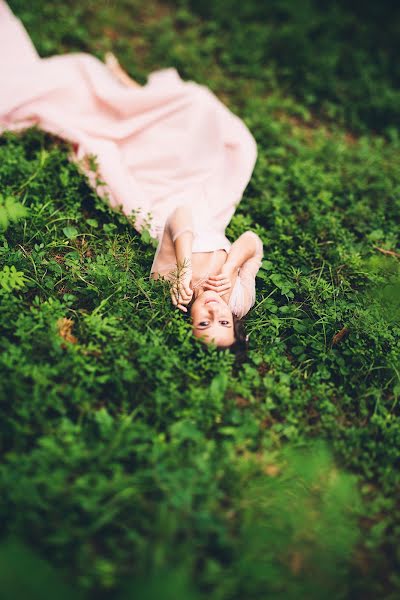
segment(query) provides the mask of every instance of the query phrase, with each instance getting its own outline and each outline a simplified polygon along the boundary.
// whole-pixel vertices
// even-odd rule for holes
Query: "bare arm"
[[[192,253],[193,227],[192,214],[190,209],[185,206],[178,206],[173,212],[168,219],[168,225],[171,237],[174,244],[176,257],[178,266],[185,261],[191,263]]]
[[[120,65],[118,60],[113,53],[107,52],[105,55],[105,64],[117,79],[122,83],[130,87],[141,87],[141,85],[134,80],[124,71]]]
[[[191,288],[192,274],[192,253],[193,231],[192,213],[188,207],[180,206],[172,213],[168,219],[168,225],[170,234],[174,245],[176,258],[177,270],[175,282],[171,289],[172,303],[187,313],[187,309],[184,305],[189,303],[193,294],[193,289]]]
[[[254,287],[254,280],[262,262],[263,254],[263,249],[261,240],[255,232],[245,231],[232,245],[226,261],[221,270],[221,274],[210,276],[206,283],[206,288],[214,290],[218,293],[228,302],[231,296],[240,268],[240,277],[242,282],[246,288],[251,289]]]
[[[260,239],[254,232],[246,231],[232,244],[226,261],[222,268],[222,272],[228,275],[232,275],[250,259],[257,255],[260,243]]]

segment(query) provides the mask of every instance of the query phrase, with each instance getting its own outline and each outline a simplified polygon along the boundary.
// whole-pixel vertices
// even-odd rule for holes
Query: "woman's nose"
[[[209,303],[207,307],[211,314],[220,315],[222,311],[223,313],[223,307],[219,304],[215,303]]]

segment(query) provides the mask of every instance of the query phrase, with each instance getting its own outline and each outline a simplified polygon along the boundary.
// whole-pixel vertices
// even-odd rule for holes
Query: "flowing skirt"
[[[166,219],[175,207],[182,204],[189,204],[193,212],[194,224],[199,231],[210,229],[223,235],[253,171],[257,155],[256,142],[242,120],[234,114],[206,87],[191,81],[183,81],[174,67],[152,72],[143,87],[127,87],[120,83],[102,61],[87,53],[72,53],[44,58],[39,57],[23,25],[4,2],[0,0],[0,133],[6,130],[19,130],[35,125],[72,143],[71,159],[78,161],[95,188],[98,175],[105,184],[96,190],[114,207],[121,206],[124,214],[135,217],[135,228],[139,231],[146,226],[153,237],[160,239]],[[90,155],[96,155],[98,169],[97,176],[83,160]]]

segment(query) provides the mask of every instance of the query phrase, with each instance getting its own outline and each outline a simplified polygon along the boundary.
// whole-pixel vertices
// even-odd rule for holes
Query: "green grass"
[[[281,88],[296,96],[304,104],[327,119],[339,121],[358,131],[394,131],[400,126],[400,71],[397,58],[400,29],[400,7],[391,0],[361,3],[357,0],[339,0],[335,2],[316,0],[272,0],[268,2],[227,0],[174,0],[177,5],[190,6],[201,15],[217,23],[219,36],[215,52],[226,73],[251,75],[266,82],[274,76]]]
[[[166,284],[148,280],[154,247],[145,232],[140,236],[125,216],[111,209],[92,191],[76,166],[68,161],[68,145],[33,128],[23,134],[5,133],[0,139],[0,317],[1,516],[3,544],[0,553],[0,588],[4,597],[28,597],[24,585],[29,581],[31,597],[44,598],[45,587],[61,597],[160,598],[229,600],[239,598],[396,598],[400,591],[398,545],[400,527],[398,453],[399,444],[400,344],[399,190],[399,138],[389,125],[382,136],[368,134],[369,119],[363,121],[364,133],[354,136],[331,118],[310,111],[310,104],[280,81],[277,68],[264,63],[253,69],[233,51],[219,13],[204,21],[188,7],[138,2],[43,3],[34,8],[25,0],[12,1],[11,7],[22,19],[41,55],[82,50],[101,56],[112,49],[130,74],[143,83],[151,70],[174,65],[183,76],[207,85],[248,124],[258,143],[259,155],[254,174],[226,234],[232,240],[249,227],[260,234],[266,256],[257,279],[257,302],[246,318],[251,347],[245,364],[238,366],[229,352],[221,353],[194,340],[184,314],[172,309]],[[336,100],[339,115],[346,115],[347,98]],[[320,90],[320,103],[333,100]]]

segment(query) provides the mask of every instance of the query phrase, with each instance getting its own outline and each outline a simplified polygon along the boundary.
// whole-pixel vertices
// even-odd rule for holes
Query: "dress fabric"
[[[99,195],[107,200],[112,208],[120,207],[125,215],[134,217],[134,227],[140,232],[145,226],[161,245],[168,217],[178,205],[189,205],[193,215],[194,233],[193,252],[213,252],[220,248],[229,252],[230,244],[225,232],[251,176],[257,156],[256,142],[245,124],[221,102],[210,89],[193,81],[183,81],[175,68],[161,69],[150,74],[147,83],[140,87],[128,87],[120,83],[103,62],[88,53],[71,53],[44,58],[40,58],[20,20],[15,16],[4,1],[0,0],[0,134],[6,130],[20,130],[35,125],[72,143],[71,160],[77,161]],[[98,168],[97,173],[92,172],[84,158],[95,155]],[[98,186],[99,176],[104,185]]]
[[[255,246],[255,250],[254,255],[250,258],[239,268],[238,275],[229,300],[228,304],[233,314],[240,318],[246,315],[255,303],[256,295],[255,280],[257,273],[261,266],[263,258],[263,245],[261,240],[258,235],[253,232],[249,232],[254,236]]]

